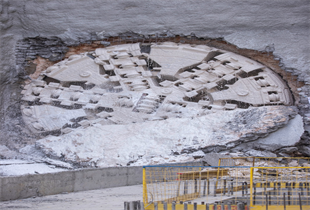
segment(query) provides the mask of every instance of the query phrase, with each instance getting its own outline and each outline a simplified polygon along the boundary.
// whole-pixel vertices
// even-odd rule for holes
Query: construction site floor
[[[43,209],[64,210],[124,210],[124,201],[133,201],[138,200],[142,201],[142,185],[133,185],[135,186],[130,186],[111,188],[79,192],[59,194],[25,199],[0,202],[0,210],[10,210],[14,209],[23,210],[41,210]]]

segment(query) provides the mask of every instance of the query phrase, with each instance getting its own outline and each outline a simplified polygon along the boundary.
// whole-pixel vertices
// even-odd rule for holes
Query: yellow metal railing
[[[230,200],[236,203],[238,197],[243,196],[243,200],[245,201],[249,186],[250,180],[249,167],[194,167],[182,166],[184,167],[176,166],[177,167],[169,166],[145,166],[143,170],[143,201],[146,206],[156,202],[167,202],[168,204],[174,202],[179,203],[189,201],[201,201],[211,203],[215,201]],[[248,176],[244,176],[247,172]]]
[[[251,167],[250,180],[250,205],[251,209],[256,210],[261,210],[266,209],[267,205],[269,209],[285,209],[289,210],[302,209],[310,209],[310,188],[309,184],[310,174],[310,167]]]
[[[310,166],[310,157],[254,157],[250,156],[252,157],[237,157],[219,158],[218,166],[240,166],[259,167],[294,167],[301,166],[306,167]]]
[[[153,209],[162,210],[185,210],[183,209],[192,210],[205,210],[207,209],[212,210],[216,209],[216,210],[226,210],[230,209],[227,207],[229,206],[231,210],[238,210],[238,208],[236,204],[230,205],[223,205],[209,204],[211,205],[205,204],[179,204],[181,203],[173,204],[167,204],[160,203],[156,204],[156,209],[154,204],[151,204],[147,207],[143,209],[148,210],[155,210]],[[183,207],[186,205],[187,208]],[[247,207],[246,210],[249,210]],[[224,208],[222,209],[222,205]],[[165,206],[166,204],[166,208]]]
[[[289,210],[302,209],[310,209],[310,188],[309,183],[310,169],[309,158],[273,158],[251,157],[240,157],[236,158],[221,158],[219,162],[219,166],[212,167],[200,166],[145,166],[143,169],[143,201],[146,209],[150,209],[156,205],[159,210],[164,202],[167,207],[174,205],[177,209],[186,202],[203,202],[211,205],[217,202],[224,204],[235,205],[239,202],[243,203],[253,210],[269,209],[285,209]],[[196,204],[197,208],[204,208]],[[188,209],[192,208],[190,203]]]

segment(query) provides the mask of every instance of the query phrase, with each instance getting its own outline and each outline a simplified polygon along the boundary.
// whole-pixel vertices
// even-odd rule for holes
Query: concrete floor
[[[0,202],[0,210],[9,210],[13,209],[24,210],[43,210],[41,209],[63,210],[124,210],[124,201],[135,201],[139,200],[142,201],[142,185],[136,185],[132,186],[129,186],[103,189],[70,193],[66,193],[54,195],[17,200],[7,201]],[[197,202],[199,205],[202,201],[207,203],[212,204],[216,201],[224,200],[228,199],[232,199],[236,197],[241,197],[242,193],[243,192],[239,191],[235,192],[233,196],[226,196],[219,194],[215,197],[211,194],[210,196],[205,197],[205,196],[192,200],[192,203]],[[262,191],[264,189],[258,189],[258,192]],[[249,195],[244,197],[245,201],[248,197]],[[272,190],[272,188],[267,188],[267,190]]]
[[[33,209],[32,210],[52,209],[59,210],[103,210],[124,210],[124,201],[134,201],[138,200],[142,201],[142,185],[133,185],[135,186],[130,186],[111,188],[96,190],[60,194],[40,197],[36,197],[25,199],[8,201],[0,202],[0,210],[10,210],[12,209],[25,210]],[[198,198],[191,201],[194,202],[201,203],[201,201],[208,203],[213,203],[220,200],[232,198],[237,195],[241,196],[241,192],[236,192],[233,197],[229,196],[218,195],[216,198],[211,195],[207,197],[209,198],[204,197]]]
[[[124,201],[131,201],[142,200],[142,185],[137,185],[133,186],[129,186],[87,191],[54,195],[17,200],[0,202],[0,210],[10,210],[14,209],[23,210],[43,210],[41,209],[65,210],[124,210]]]

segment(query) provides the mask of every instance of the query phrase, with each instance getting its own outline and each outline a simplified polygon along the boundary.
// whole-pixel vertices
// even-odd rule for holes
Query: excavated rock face
[[[293,98],[285,82],[269,68],[255,61],[231,52],[202,45],[179,44],[171,42],[144,44],[139,43],[118,45],[96,49],[92,51],[70,56],[66,59],[45,69],[43,65],[31,75],[32,79],[23,86],[21,108],[24,121],[33,134],[50,135],[36,142],[36,148],[42,151],[48,156],[65,160],[80,165],[104,166],[149,164],[166,161],[192,160],[197,152],[240,150],[245,150],[238,145],[257,140],[286,125],[297,113],[296,109],[292,108]],[[296,137],[288,142],[289,146],[296,143]],[[303,130],[295,134],[299,138]],[[162,156],[165,160],[156,160]],[[194,155],[187,157],[188,152]]]
[[[131,126],[146,123],[165,122],[204,117],[211,115],[220,118],[227,115],[231,117],[224,127],[213,125],[211,134],[219,132],[225,127],[234,137],[216,135],[212,145],[206,142],[200,145],[198,137],[201,129],[195,130],[198,134],[178,137],[181,142],[189,142],[167,151],[158,151],[158,154],[174,154],[160,157],[150,156],[154,163],[177,160],[173,155],[178,155],[179,160],[188,160],[187,152],[199,158],[204,152],[241,151],[245,154],[269,154],[264,151],[268,150],[281,156],[290,155],[309,155],[310,110],[309,106],[310,88],[308,33],[309,25],[309,1],[288,1],[263,3],[259,1],[241,2],[232,0],[219,2],[211,5],[207,2],[189,2],[185,0],[176,3],[172,1],[137,2],[125,1],[121,3],[117,2],[93,0],[87,3],[66,1],[58,2],[30,0],[0,0],[0,132],[0,143],[8,157],[25,156],[15,153],[19,150],[26,154],[47,154],[77,163],[107,165],[131,163],[141,157],[142,162],[147,160],[147,155],[142,151],[108,162],[100,152],[97,158],[85,157],[76,150],[77,159],[62,150],[60,155],[51,142],[50,146],[45,138],[67,138],[70,144],[73,134],[78,131],[85,132],[95,126],[109,128],[109,126]],[[131,55],[136,59],[145,61],[147,65],[140,65],[133,67],[142,70],[130,76],[110,70],[106,74],[105,63],[95,52],[96,48],[141,42],[140,51],[145,57]],[[156,47],[149,44],[167,42],[190,44],[186,47],[220,54],[210,55],[214,62],[208,58],[200,60],[190,65],[183,59],[186,69],[172,67],[177,70],[176,74],[171,74],[169,66],[154,53]],[[88,59],[97,58],[98,64],[89,64],[99,69],[99,75],[87,84],[89,72],[80,72],[85,80],[71,82],[72,77],[66,82],[54,65],[64,67],[71,62],[77,61],[90,52]],[[213,66],[228,52],[244,56],[256,65],[265,66],[253,75],[246,69],[232,69],[234,73],[224,73]],[[253,129],[255,119],[265,116],[263,109],[268,105],[281,110],[279,116],[285,115],[282,126],[272,125],[267,129],[259,122],[257,130]],[[143,108],[136,106],[142,94],[149,91],[158,96],[166,96],[154,100],[157,104],[151,114],[142,99]],[[95,101],[108,93],[111,98],[107,105],[113,104],[113,110],[100,107],[102,100]],[[132,76],[138,74],[146,80],[137,85],[123,82]],[[205,75],[197,75],[200,71],[218,76],[214,81],[204,81]],[[80,96],[85,94],[93,97],[80,104]],[[226,62],[220,64],[225,69],[235,62],[230,59],[230,64]],[[93,83],[103,77],[105,82],[103,86]],[[254,87],[249,92],[244,91],[243,85]],[[130,117],[119,119],[116,113],[121,113]],[[170,46],[168,55],[174,54],[174,46]],[[154,129],[149,136],[157,136],[158,130]],[[48,97],[48,89],[52,91],[55,97]],[[164,52],[158,45],[162,55],[168,52],[167,47]],[[71,56],[71,60],[55,64]],[[280,122],[276,116],[272,116],[276,122]],[[174,131],[182,133],[186,128]],[[104,91],[95,93],[96,88]],[[126,97],[118,98],[124,92]],[[74,145],[84,144],[81,138],[79,143]],[[205,14],[197,19],[197,14]],[[95,129],[99,136],[103,133]],[[53,77],[54,70],[59,73]],[[218,144],[222,138],[225,143]],[[134,86],[136,90],[127,90]],[[50,67],[51,73],[45,72]],[[171,100],[176,95],[177,101]],[[152,75],[143,74],[150,71]],[[189,146],[194,144],[201,148]],[[254,89],[259,85],[261,90]],[[35,142],[39,151],[34,148]],[[297,113],[294,119],[288,121]],[[171,93],[165,89],[172,89]],[[186,125],[188,121],[181,121]],[[198,53],[195,49],[192,54]]]
[[[23,77],[22,90],[16,105],[20,107],[18,113],[20,131],[15,135],[23,135],[10,147],[19,148],[22,153],[30,155],[29,151],[35,150],[39,154],[73,163],[78,166],[102,166],[153,164],[165,162],[188,161],[198,158],[209,152],[240,152],[245,155],[262,154],[267,150],[282,156],[291,155],[300,155],[299,151],[290,152],[280,148],[296,145],[304,131],[301,116],[296,117],[297,109],[289,106],[294,104],[294,98],[300,100],[298,96],[288,88],[298,88],[302,83],[288,83],[282,79],[286,77],[273,71],[280,71],[264,54],[260,57],[253,52],[249,53],[250,57],[257,59],[259,62],[226,50],[218,41],[207,40],[203,43],[191,39],[191,44],[181,44],[182,39],[177,44],[167,37],[167,42],[148,42],[125,44],[117,44],[110,40],[71,47],[67,47],[59,38],[50,39],[39,38],[19,41],[17,53],[17,63],[29,76]],[[275,134],[268,139],[268,134],[278,130]],[[289,136],[289,140],[282,141],[283,137]],[[20,142],[27,142],[25,149]],[[57,64],[55,60],[66,58]],[[233,51],[239,51],[230,47],[225,47]],[[295,123],[288,123],[293,117]],[[307,149],[302,149],[303,154],[307,153]],[[280,132],[282,126],[284,131]]]

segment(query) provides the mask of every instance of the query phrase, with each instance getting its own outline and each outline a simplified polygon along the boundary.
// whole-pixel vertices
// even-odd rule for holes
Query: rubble
[[[85,128],[80,127],[67,134],[60,136],[48,136],[36,142],[36,148],[43,152],[48,156],[61,159],[75,164],[94,165],[98,167],[109,166],[126,166],[127,163],[144,164],[152,163],[152,159],[156,157],[167,157],[173,162],[179,160],[179,155],[185,150],[194,152],[200,150],[204,151],[204,148],[212,148],[221,147],[226,148],[227,144],[234,143],[238,145],[246,142],[258,140],[254,134],[252,138],[240,138],[243,136],[253,133],[264,135],[269,131],[275,130],[286,125],[292,115],[294,115],[294,110],[284,106],[265,107],[253,108],[246,110],[236,110],[227,112],[223,115],[224,111],[220,111],[203,116],[192,118],[172,118],[164,120],[143,122],[130,124],[122,124],[104,125],[97,123]],[[239,125],[231,126],[227,126],[228,122],[231,122],[234,118],[249,110],[253,112],[252,125],[239,127]],[[259,156],[263,156],[266,153],[260,152]],[[214,125],[218,127],[214,131]],[[227,152],[234,149],[226,149]],[[184,153],[181,155],[188,155]]]

